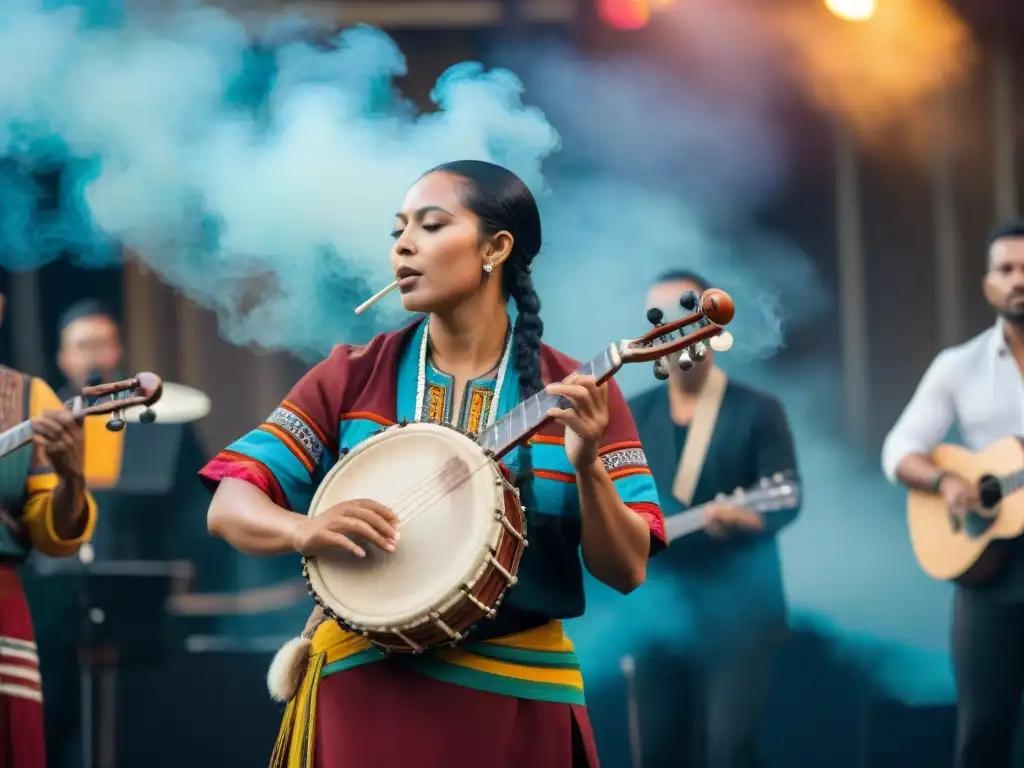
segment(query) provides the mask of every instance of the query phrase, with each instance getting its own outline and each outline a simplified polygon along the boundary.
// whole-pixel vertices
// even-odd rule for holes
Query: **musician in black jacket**
[[[675,647],[652,650],[645,675],[643,654],[638,663],[646,765],[703,765],[709,768],[745,768],[760,764],[756,739],[760,708],[777,648],[787,632],[787,612],[776,533],[797,517],[800,496],[796,492],[783,510],[761,515],[722,500],[705,510],[706,528],[673,542],[659,562],[651,561],[652,577],[667,577],[679,587],[680,607],[693,617],[693,638],[680,638]],[[776,399],[731,380],[714,363],[709,349],[708,359],[685,373],[671,360],[669,381],[634,398],[630,403],[667,518],[689,507],[698,506],[782,473],[798,492],[797,468],[793,440],[783,408]],[[667,322],[683,314],[678,301],[687,289],[701,294],[709,285],[700,275],[679,271],[661,276],[648,292],[648,308],[661,308]],[[679,729],[686,722],[700,723],[700,729],[686,739],[705,759],[680,756]],[[649,698],[689,696],[682,707]],[[649,685],[656,677],[656,691]]]

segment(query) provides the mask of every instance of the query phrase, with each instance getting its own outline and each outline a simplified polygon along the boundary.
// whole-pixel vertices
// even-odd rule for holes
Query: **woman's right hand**
[[[366,551],[349,537],[354,535],[372,543],[384,551],[394,552],[399,536],[397,515],[387,507],[371,500],[360,499],[338,503],[315,517],[308,518],[297,527],[291,537],[294,550],[306,558],[337,548],[345,549],[359,557],[366,557]]]

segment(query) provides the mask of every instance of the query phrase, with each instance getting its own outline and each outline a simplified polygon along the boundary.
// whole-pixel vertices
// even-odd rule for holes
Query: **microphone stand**
[[[94,553],[91,544],[87,542],[80,547],[78,557],[82,565],[81,575],[78,586],[79,608],[80,708],[81,751],[82,768],[94,768],[95,756],[94,742],[95,728],[94,706],[95,702],[96,660],[95,635],[96,622],[91,597],[91,566],[94,559]],[[103,376],[97,371],[92,371],[85,382],[88,387],[97,386],[103,383]]]
[[[78,584],[79,622],[78,654],[80,661],[80,728],[82,768],[94,768],[94,750],[93,743],[95,719],[93,710],[95,698],[94,694],[95,672],[95,623],[92,616],[91,593],[90,589],[91,557],[81,557],[83,553],[79,552],[83,566]]]
[[[642,768],[643,757],[641,735],[639,706],[636,694],[635,677],[635,670],[636,664],[634,658],[630,655],[625,655],[620,660],[620,669],[626,682],[628,733],[630,752],[630,762],[631,768]]]

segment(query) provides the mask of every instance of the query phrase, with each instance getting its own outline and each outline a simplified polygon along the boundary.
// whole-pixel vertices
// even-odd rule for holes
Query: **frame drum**
[[[399,518],[400,539],[393,554],[360,540],[367,557],[360,558],[342,549],[304,559],[303,571],[313,597],[341,626],[360,634],[387,651],[419,652],[430,646],[456,644],[475,622],[494,616],[505,590],[514,583],[525,540],[525,513],[505,472],[471,437],[451,427],[428,423],[405,423],[386,428],[353,449],[325,476],[310,505],[309,516],[319,515],[342,501],[371,499],[391,508]]]

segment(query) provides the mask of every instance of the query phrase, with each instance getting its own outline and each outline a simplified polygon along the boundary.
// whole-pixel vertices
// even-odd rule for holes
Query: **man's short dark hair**
[[[1019,237],[1024,238],[1024,219],[1016,219],[999,224],[990,231],[987,244],[990,247],[999,240]]]
[[[683,269],[677,269],[664,272],[657,276],[652,284],[657,284],[673,282],[689,282],[696,285],[701,293],[707,290],[711,287],[710,283],[702,276],[694,271]]]
[[[94,298],[86,298],[76,302],[66,309],[59,319],[57,332],[62,333],[71,323],[84,318],[102,316],[116,322],[112,313],[105,304]]]

